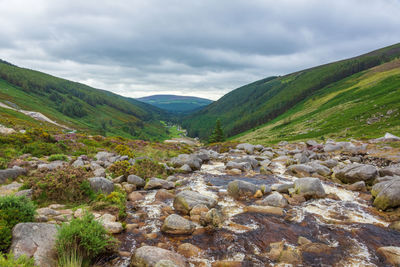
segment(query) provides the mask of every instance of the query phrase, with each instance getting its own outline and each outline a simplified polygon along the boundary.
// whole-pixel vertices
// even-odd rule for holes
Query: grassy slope
[[[92,88],[88,86],[58,78],[39,72],[20,68],[0,62],[0,74],[2,75],[0,79],[0,102],[9,101],[16,104],[22,109],[40,112],[57,122],[68,126],[75,129],[104,134],[109,135],[116,135],[131,138],[158,140],[169,138],[166,128],[158,120],[163,112],[151,106],[132,99],[127,99],[109,92]],[[54,90],[60,95],[73,103],[80,103],[87,115],[80,117],[66,115],[59,108],[60,103],[56,103],[49,97]],[[43,125],[43,123],[30,119],[30,123],[26,118],[18,120],[15,112],[11,114],[4,109],[0,109],[0,113],[2,120],[0,123],[20,128],[26,124],[26,126]],[[79,93],[86,94],[96,100],[100,99],[99,103],[94,105],[87,102],[82,98],[75,96],[71,90],[75,90]],[[103,98],[110,102],[104,104]],[[4,75],[8,75],[5,81]],[[24,83],[29,85],[24,87]],[[4,118],[8,117],[8,121]]]
[[[400,58],[393,61],[354,75],[325,87],[316,94],[299,103],[288,111],[274,120],[258,128],[243,133],[233,138],[241,142],[259,143],[263,144],[274,143],[283,140],[301,140],[311,138],[347,138],[351,137],[358,138],[369,138],[382,137],[387,131],[400,136]],[[378,121],[370,120],[374,117],[379,117]],[[373,123],[368,124],[368,120]]]
[[[361,56],[324,65],[290,74],[282,77],[273,77],[258,81],[234,90],[217,101],[208,106],[204,109],[187,117],[183,122],[183,126],[187,129],[190,136],[198,136],[201,138],[208,138],[217,118],[220,118],[224,129],[228,136],[232,136],[271,121],[288,111],[300,102],[316,94],[324,87],[333,84],[361,71],[365,70],[392,60],[400,55],[400,43],[392,46],[380,49]]]
[[[137,100],[150,104],[164,110],[171,112],[177,113],[190,112],[205,106],[209,105],[212,101],[207,99],[194,97],[179,96],[173,95],[156,95],[152,96],[138,98]]]

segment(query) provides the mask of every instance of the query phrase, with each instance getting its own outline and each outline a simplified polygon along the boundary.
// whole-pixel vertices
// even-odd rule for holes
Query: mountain
[[[257,81],[234,90],[203,109],[184,118],[182,125],[187,129],[190,136],[196,136],[205,139],[209,136],[218,118],[220,119],[226,135],[231,137],[261,125],[274,122],[280,118],[286,118],[286,123],[290,123],[290,113],[297,107],[301,113],[306,106],[300,107],[301,103],[313,104],[318,101],[320,97],[329,90],[342,96],[343,86],[351,81],[356,82],[359,78],[361,83],[370,76],[363,76],[375,67],[394,60],[400,56],[400,43],[356,57],[300,71],[280,77],[270,77]],[[368,104],[368,101],[374,101],[372,93],[363,98],[353,90],[349,90],[361,100],[354,106],[354,110]],[[328,105],[339,105],[335,98],[328,102]],[[385,67],[374,70],[379,73],[384,72]],[[380,90],[387,93],[385,88],[372,87],[376,90]],[[390,104],[385,101],[379,105]],[[396,81],[395,77],[387,77]],[[353,126],[357,124],[353,118]]]
[[[195,111],[199,109],[212,103],[214,101],[207,99],[189,96],[167,95],[153,95],[148,97],[137,98],[137,100],[150,104],[164,110],[168,111],[172,113],[185,113],[187,114]]]
[[[59,78],[40,72],[18,67],[1,60],[0,65],[0,125],[21,128],[29,126],[45,125],[49,127],[59,127],[53,123],[43,122],[43,115],[65,128],[88,131],[94,134],[112,135],[149,140],[159,140],[168,138],[168,132],[164,125],[160,122],[160,118],[165,115],[163,111],[155,107],[133,99],[129,99],[104,90],[96,89],[83,84]],[[32,114],[26,111],[33,111],[41,120],[32,119]],[[14,107],[12,109],[6,107]]]

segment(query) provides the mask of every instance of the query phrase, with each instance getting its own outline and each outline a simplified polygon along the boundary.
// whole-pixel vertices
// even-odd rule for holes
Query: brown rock
[[[310,240],[304,237],[300,236],[298,239],[298,244],[301,245],[306,245],[312,243]]]
[[[198,247],[193,245],[189,243],[186,243],[182,244],[178,247],[177,252],[182,255],[188,258],[198,256],[200,255],[201,251]]]
[[[257,190],[253,197],[256,198],[260,198],[264,195],[263,194],[261,190]]]
[[[136,229],[140,226],[137,224],[127,224],[126,227],[127,232],[128,232],[132,233],[134,229]]]
[[[175,196],[175,195],[169,192],[165,189],[162,189],[158,190],[158,191],[155,196],[155,199],[159,201],[163,201],[162,202],[169,199],[173,199]]]
[[[209,209],[206,205],[202,204],[197,204],[199,205],[194,206],[192,210],[190,212],[191,217],[193,215],[201,215],[202,212],[208,212],[209,210]]]
[[[270,243],[270,251],[268,252],[268,256],[271,260],[276,261],[278,260],[283,250],[284,246],[284,242],[282,241],[280,242],[278,242]]]
[[[302,260],[301,255],[297,248],[294,248],[290,246],[287,246],[282,252],[279,258],[279,262],[282,262],[291,264],[296,266],[301,264]]]
[[[278,207],[266,206],[260,206],[252,205],[244,208],[244,211],[247,212],[252,212],[261,213],[272,214],[282,216],[284,215],[283,209]]]
[[[144,199],[144,197],[141,193],[137,192],[133,192],[128,195],[128,199],[133,202],[139,201]]]
[[[212,263],[212,267],[240,267],[242,266],[242,262],[238,261],[217,261]]]
[[[380,254],[391,264],[395,266],[400,266],[400,247],[396,247],[390,246],[388,247],[381,247],[376,251]]]
[[[322,243],[310,243],[308,244],[304,244],[300,247],[303,252],[313,253],[322,254],[330,254],[332,248],[327,245]]]

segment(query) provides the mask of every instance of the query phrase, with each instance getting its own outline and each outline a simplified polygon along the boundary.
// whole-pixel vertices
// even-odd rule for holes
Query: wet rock
[[[159,189],[155,196],[155,199],[159,201],[164,201],[169,199],[173,199],[175,196],[175,195],[171,193],[164,189],[160,189],[160,191]]]
[[[46,163],[40,164],[38,165],[38,169],[55,170],[55,169],[63,167],[65,165],[67,165],[67,163],[63,161],[54,161],[50,163]]]
[[[173,205],[175,210],[184,214],[189,214],[192,209],[197,205],[201,204],[205,205],[209,208],[212,208],[216,206],[217,202],[214,198],[207,196],[201,194],[193,191],[186,190],[177,194],[174,200]]]
[[[366,185],[364,181],[360,181],[355,183],[354,183],[348,186],[347,187],[348,190],[364,192],[366,192]]]
[[[397,221],[393,222],[388,226],[389,228],[400,232],[400,221]]]
[[[325,244],[321,243],[310,243],[306,244],[302,244],[300,248],[302,252],[313,253],[318,254],[322,254],[326,255],[330,254],[330,253],[332,249],[331,247]]]
[[[129,175],[127,178],[127,182],[134,185],[138,188],[140,188],[144,187],[146,183],[145,180],[138,176],[134,175]]]
[[[206,205],[202,204],[198,204],[192,208],[190,212],[190,216],[199,215],[201,215],[203,212],[206,213],[210,210],[209,209]]]
[[[335,178],[337,178],[343,182],[346,183],[354,183],[358,181],[364,181],[367,183],[372,183],[375,178],[377,177],[378,173],[378,171],[376,167],[372,165],[362,164],[353,163],[345,166],[341,168],[342,167],[335,167],[334,172]]]
[[[282,208],[278,207],[267,206],[249,205],[251,206],[246,206],[244,209],[245,212],[253,212],[258,213],[271,214],[281,216],[285,215],[284,214],[284,212]]]
[[[7,179],[13,180],[19,176],[21,175],[25,175],[27,173],[26,169],[19,167],[15,166],[12,168],[7,169],[3,170],[0,170],[0,184],[1,184],[5,183]]]
[[[387,247],[382,247],[378,248],[377,252],[385,258],[387,262],[388,262],[394,266],[400,266],[400,247],[389,246]]]
[[[271,206],[275,207],[279,207],[283,208],[287,206],[288,205],[288,201],[279,193],[277,192],[273,192],[273,193],[263,199],[263,200],[255,202],[259,205]]]
[[[165,233],[172,234],[192,234],[195,229],[195,225],[190,221],[180,216],[175,214],[170,214],[165,220],[161,228],[161,231]]]
[[[246,162],[242,162],[238,163],[238,162],[229,161],[226,165],[226,169],[228,170],[233,169],[238,169],[242,171],[248,171],[252,169],[252,167],[250,163]]]
[[[400,166],[389,166],[384,168],[383,168],[379,170],[380,177],[381,176],[400,176]]]
[[[371,192],[372,195],[376,197],[373,203],[374,206],[380,209],[385,210],[389,208],[394,208],[398,206],[400,206],[400,179],[393,179],[391,180],[375,184],[372,189]]]
[[[285,184],[275,184],[271,185],[271,190],[276,191],[280,193],[288,193],[289,189],[294,188],[294,184],[292,183],[287,183]]]
[[[180,167],[186,164],[187,165],[192,169],[190,170],[200,170],[202,164],[202,160],[197,155],[191,154],[192,155],[186,154],[181,154],[176,157],[172,158],[170,161],[174,167]]]
[[[217,228],[221,226],[223,224],[224,220],[224,218],[221,212],[218,210],[214,208],[210,209],[205,215],[201,217],[200,222],[203,226],[212,226],[213,228]]]
[[[307,198],[321,198],[326,196],[326,194],[321,182],[318,178],[313,178],[309,177],[311,178],[305,178],[297,179],[294,183],[294,188],[296,193],[301,194]]]
[[[52,267],[56,261],[55,241],[57,233],[57,229],[55,225],[44,223],[19,223],[14,227],[12,232],[13,236],[11,248],[10,250],[14,255],[16,257],[23,255],[34,258],[35,265],[43,267]]]
[[[234,180],[236,181],[231,181],[228,185],[228,190],[227,190],[229,195],[236,199],[252,197],[260,188],[257,186],[251,183],[239,180]]]
[[[188,258],[193,257],[199,256],[201,253],[201,249],[196,246],[189,243],[184,243],[180,245],[177,250],[178,253]]]
[[[136,250],[132,258],[131,262],[131,266],[139,267],[172,266],[170,265],[165,265],[166,261],[172,262],[175,266],[180,267],[186,267],[187,265],[184,257],[174,252],[164,249],[158,247],[150,246],[142,246]]]
[[[144,188],[145,190],[156,189],[161,189],[159,188],[167,189],[171,189],[175,187],[174,184],[175,183],[169,182],[168,181],[161,179],[152,177],[147,183]]]
[[[279,257],[278,261],[281,262],[291,264],[295,266],[300,265],[302,261],[302,257],[301,254],[298,249],[291,246],[286,246]]]
[[[247,143],[243,143],[236,146],[237,149],[245,151],[248,154],[254,154],[254,152],[255,146]]]
[[[94,178],[89,178],[88,180],[90,184],[91,189],[95,191],[96,192],[103,192],[103,193],[108,195],[109,194],[114,190],[114,184],[109,180],[105,178],[101,177],[92,177]]]
[[[134,202],[139,201],[144,199],[144,197],[141,193],[137,192],[131,192],[128,196],[128,200]]]

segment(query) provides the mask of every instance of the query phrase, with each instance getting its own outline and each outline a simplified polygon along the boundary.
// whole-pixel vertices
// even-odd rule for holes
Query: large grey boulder
[[[314,178],[308,177],[310,178],[305,178],[297,179],[294,183],[294,188],[296,193],[304,195],[307,198],[321,198],[326,196],[326,194],[321,182],[318,178]]]
[[[181,154],[176,157],[175,157],[170,160],[171,164],[175,167],[180,167],[186,164],[193,170],[200,170],[201,166],[203,162],[201,158],[197,155],[193,154]]]
[[[322,176],[328,176],[332,173],[330,169],[327,167],[316,162],[310,162],[306,165],[313,167],[316,173]]]
[[[177,194],[174,199],[173,205],[175,210],[176,210],[184,214],[189,214],[192,209],[197,205],[198,205],[202,204],[208,207],[209,209],[215,207],[217,203],[217,201],[213,198],[209,196],[203,195],[194,191],[185,190]]]
[[[72,165],[72,166],[76,168],[83,167],[85,165],[85,161],[84,163],[83,159],[79,158],[73,162]]]
[[[171,214],[165,219],[161,229],[162,232],[170,234],[192,234],[195,229],[196,228],[194,224],[190,221],[180,216],[175,214]]]
[[[248,154],[253,154],[255,149],[255,146],[247,143],[243,143],[236,146],[237,149],[245,151]]]
[[[98,161],[102,161],[104,162],[109,161],[110,163],[112,159],[115,155],[113,153],[101,151],[102,152],[98,152],[95,157]]]
[[[105,178],[101,177],[92,177],[94,178],[89,178],[88,180],[90,184],[91,189],[96,192],[101,192],[108,195],[109,194],[113,191],[114,191],[114,186],[113,182]]]
[[[153,246],[142,246],[136,250],[132,258],[131,262],[131,266],[140,267],[172,266],[170,265],[166,265],[163,263],[168,262],[172,262],[175,266],[180,267],[186,267],[187,265],[185,258],[178,254],[174,252],[168,250]],[[160,264],[162,263],[165,265],[161,265]]]
[[[284,208],[285,207],[288,205],[288,201],[279,193],[277,192],[273,192],[273,193],[269,195],[262,200],[257,202],[258,205],[271,206]]]
[[[19,176],[21,175],[25,175],[27,173],[26,169],[17,166],[13,166],[15,167],[3,170],[0,170],[0,184],[1,184],[5,183],[7,179],[13,180]]]
[[[228,161],[225,168],[228,170],[233,169],[238,169],[244,171],[248,171],[252,169],[252,167],[250,163],[246,162],[242,162],[238,163],[239,162]]]
[[[211,155],[210,151],[204,149],[200,149],[198,152],[194,153],[194,155],[201,159],[203,163],[208,162],[210,159],[210,153]]]
[[[13,236],[12,240],[11,251],[14,255],[16,257],[23,255],[34,258],[35,264],[36,266],[47,267],[51,267],[56,266],[56,258],[55,241],[57,233],[57,229],[55,225],[51,224],[41,223],[19,223],[14,227],[12,232]]]
[[[364,181],[367,183],[371,184],[373,181],[378,175],[378,171],[376,167],[372,165],[364,164],[352,163],[354,164],[350,164],[343,167],[339,167],[334,168],[334,173],[335,177],[345,183],[354,183],[358,181]]]
[[[228,185],[228,190],[227,190],[229,195],[236,199],[252,197],[260,188],[252,183],[239,180],[234,180],[236,181],[231,181]]]
[[[58,160],[56,161],[52,161],[54,162],[40,164],[38,165],[38,169],[53,170],[60,168],[68,164],[66,163],[68,162]]]
[[[255,157],[251,157],[247,156],[248,157],[238,158],[233,160],[234,162],[241,163],[249,163],[253,169],[254,168],[255,168],[260,165],[259,161],[254,158]]]
[[[343,149],[342,145],[333,143],[329,143],[323,146],[325,147],[323,148],[325,152],[332,152],[339,151]]]
[[[400,166],[398,165],[394,165],[396,166],[391,166],[385,167],[379,170],[380,177],[381,176],[400,176]]]
[[[162,189],[160,188],[167,189],[171,189],[175,187],[174,183],[161,179],[153,177],[147,183],[144,188],[145,190],[158,189]]]
[[[373,204],[376,207],[380,209],[385,210],[389,208],[394,208],[400,206],[400,179],[394,179],[396,178],[378,183],[374,185],[371,191],[371,193],[375,198]]]
[[[316,170],[312,167],[305,164],[294,164],[296,165],[292,165],[287,168],[288,172],[293,175],[299,177],[308,177],[312,175],[315,171]]]
[[[138,176],[132,174],[127,177],[127,182],[136,186],[137,188],[144,187],[146,183],[145,180]]]

